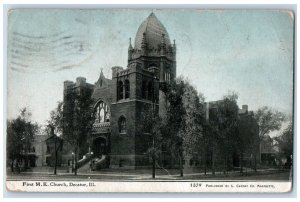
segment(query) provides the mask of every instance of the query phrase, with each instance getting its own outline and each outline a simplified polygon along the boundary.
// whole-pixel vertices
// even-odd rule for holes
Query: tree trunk
[[[78,148],[76,145],[74,157],[75,158],[74,161],[74,175],[77,175],[77,158],[78,152]]]
[[[20,159],[18,158],[17,157],[16,167],[19,174],[20,172],[20,164],[19,166]],[[24,158],[20,158],[22,159]]]
[[[183,177],[183,167],[182,160],[182,156],[180,156],[180,176]]]
[[[225,153],[224,166],[223,170],[224,169],[223,171],[224,175],[227,173],[227,162],[228,158],[227,160],[228,156],[228,152],[227,154],[228,150],[226,146]]]
[[[57,173],[57,140],[55,137],[55,160],[54,171],[54,175],[58,174]]]
[[[204,173],[206,176],[207,168],[207,148],[205,145],[204,158]]]
[[[212,175],[215,175],[215,151],[213,150],[215,150],[213,145],[212,152]]]
[[[155,176],[155,160],[154,153],[153,151],[152,158],[152,177],[154,180]]]
[[[243,154],[244,153],[240,152],[240,173],[243,173]]]
[[[225,155],[224,163],[223,168],[223,173],[225,176],[226,172],[226,166],[227,162],[226,164],[227,159],[227,155]]]
[[[25,159],[25,163],[24,168],[27,169],[28,167],[28,151],[26,148],[25,155],[26,153]]]
[[[13,174],[14,170],[14,159],[12,157],[11,162],[11,171]]]
[[[256,155],[257,153],[255,151],[254,158],[254,171],[257,172],[257,160]]]
[[[155,173],[156,175],[155,170],[155,162],[156,164],[155,159],[155,144],[154,133],[153,135],[152,144],[153,148],[152,159],[152,177],[154,180],[155,177]]]
[[[261,161],[261,141],[259,144],[259,164],[263,163]]]

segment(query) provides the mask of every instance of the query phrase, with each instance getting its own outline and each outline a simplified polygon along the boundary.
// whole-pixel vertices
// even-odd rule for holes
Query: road
[[[152,169],[138,170],[116,170],[108,169],[100,171],[78,172],[77,176],[74,175],[74,173],[69,173],[65,170],[58,170],[57,175],[53,175],[53,169],[46,169],[44,170],[34,170],[30,172],[14,173],[12,174],[8,172],[7,179],[12,180],[77,180],[114,181],[127,180],[139,181],[152,180]],[[202,172],[185,172],[183,177],[180,177],[178,170],[169,170],[168,173],[162,170],[157,170],[156,178],[153,180],[165,180],[169,181],[186,180],[218,180],[222,181],[235,180],[258,181],[287,181],[291,179],[291,173],[287,170],[275,170],[269,169],[267,170],[259,170],[257,173],[253,172],[248,172],[242,174],[238,172],[230,172],[225,175],[221,172],[217,172],[214,177],[210,172],[206,175]]]

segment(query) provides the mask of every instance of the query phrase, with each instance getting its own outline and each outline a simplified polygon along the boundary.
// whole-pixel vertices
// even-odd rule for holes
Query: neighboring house
[[[278,148],[275,144],[273,139],[268,135],[266,136],[265,136],[261,143],[260,147],[261,153],[261,164],[266,165],[276,165],[278,160],[277,161],[278,152]]]
[[[228,161],[231,161],[233,166],[236,167],[240,167],[242,161],[244,166],[248,166],[252,167],[255,165],[255,161],[257,161],[258,163],[259,157],[259,143],[255,144],[253,140],[252,145],[252,147],[248,147],[245,151],[241,157],[240,153],[236,147],[232,151],[232,158]],[[217,118],[217,110],[218,106],[222,101],[223,100],[219,100],[217,101],[213,101],[205,103],[205,113],[206,119],[208,122],[211,118],[212,120],[216,118]],[[246,119],[253,117],[253,111],[248,111],[248,105],[242,105],[242,108],[238,110],[238,113],[239,119],[248,118]],[[258,139],[258,126],[252,129],[255,135],[256,133]],[[208,152],[208,156],[206,158],[210,159],[212,154]],[[215,162],[222,162],[222,159],[220,159]]]
[[[52,136],[47,136],[49,137],[45,140],[46,144],[46,165],[49,166],[55,166],[55,161],[57,164],[57,166],[61,166],[62,164],[62,157],[63,141],[61,138],[55,135],[50,135]],[[55,151],[57,151],[57,157],[55,152]]]
[[[34,138],[34,142],[32,144],[31,153],[34,154],[35,158],[35,163],[31,163],[38,167],[42,166],[46,166],[46,153],[47,147],[46,142],[45,140],[50,136],[44,135],[35,135]]]

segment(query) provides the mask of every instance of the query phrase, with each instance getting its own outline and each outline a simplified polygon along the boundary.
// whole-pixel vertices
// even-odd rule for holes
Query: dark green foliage
[[[211,146],[214,147],[211,149],[213,158],[216,158],[217,154],[223,159],[223,165],[224,172],[227,172],[231,167],[230,161],[229,157],[233,155],[232,154],[234,150],[236,138],[235,137],[237,132],[238,120],[238,111],[239,109],[237,103],[237,95],[234,93],[226,95],[223,99],[217,102],[215,107],[211,110],[209,122],[209,129],[212,134],[212,141],[215,143]],[[212,160],[215,161],[215,159]]]
[[[259,131],[258,126],[253,113],[249,113],[245,114],[241,114],[239,117],[238,128],[238,132],[236,135],[236,139],[235,143],[236,145],[236,149],[239,153],[240,157],[240,162],[241,172],[243,172],[243,161],[242,163],[244,153],[246,152],[251,153],[251,157],[254,158],[254,170],[256,170],[256,157],[258,152],[259,144]]]
[[[162,129],[164,148],[166,148],[167,152],[171,157],[171,166],[180,164],[180,168],[183,161],[185,155],[192,155],[195,153],[200,153],[201,151],[200,145],[203,137],[203,126],[205,122],[204,114],[203,105],[204,100],[202,96],[199,96],[196,90],[188,81],[181,79],[176,82],[172,82],[165,86],[166,97],[168,102],[167,113],[165,123],[165,125]]]
[[[277,143],[277,145],[279,148],[279,155],[287,160],[286,165],[286,167],[290,167],[292,164],[293,146],[293,127],[292,123],[289,123],[288,127],[286,128],[280,136],[274,138]]]
[[[75,156],[75,161],[76,163],[79,157],[86,154],[88,151],[88,136],[92,128],[94,121],[94,116],[92,107],[94,102],[91,97],[92,91],[91,89],[83,89],[79,88],[75,89],[73,93],[68,94],[66,101],[66,106],[70,108],[64,112],[62,122],[63,120],[63,134],[62,138],[72,146],[74,150]],[[77,169],[75,165],[75,176],[77,173]]]
[[[57,102],[57,107],[53,110],[50,113],[50,118],[47,122],[49,126],[50,124],[53,128],[54,126],[54,131],[57,135],[61,135],[63,130],[63,112],[63,103],[64,102],[61,101]]]
[[[259,137],[261,142],[265,136],[266,135],[270,132],[275,130],[279,130],[281,127],[282,123],[285,119],[285,117],[283,113],[276,111],[278,110],[273,110],[269,108],[266,106],[264,106],[256,111],[255,114],[255,118],[259,128]]]
[[[36,123],[32,123],[30,119],[31,115],[31,113],[25,108],[24,108],[20,111],[20,115],[15,119],[11,120],[7,122],[7,157],[11,162],[16,161],[20,162],[20,164],[22,160],[26,169],[28,166],[28,160],[27,156],[30,151],[32,146],[32,142],[34,141],[34,136],[38,132],[39,128],[39,127]]]

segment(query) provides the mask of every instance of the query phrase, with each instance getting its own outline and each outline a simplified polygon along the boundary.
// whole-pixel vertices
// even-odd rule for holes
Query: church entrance
[[[107,142],[106,138],[102,137],[96,137],[98,138],[94,139],[92,149],[93,153],[95,157],[99,157],[103,155],[107,155]]]

